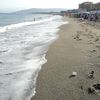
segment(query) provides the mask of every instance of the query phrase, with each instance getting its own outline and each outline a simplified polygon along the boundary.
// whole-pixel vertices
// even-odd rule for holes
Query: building
[[[94,10],[100,10],[100,2],[95,4],[94,5]]]
[[[87,11],[98,10],[100,10],[100,2],[95,4],[94,4],[91,2],[84,2],[80,4],[79,5],[79,9]]]
[[[79,9],[86,10],[84,11],[89,11],[93,10],[94,6],[92,2],[82,2],[84,3],[79,4]]]

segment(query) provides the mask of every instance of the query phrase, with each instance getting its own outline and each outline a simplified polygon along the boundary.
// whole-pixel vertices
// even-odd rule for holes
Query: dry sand
[[[36,95],[30,100],[100,100],[100,96],[96,94],[88,94],[87,90],[88,88],[89,87],[95,83],[100,83],[100,29],[97,28],[89,25],[84,22],[80,22],[75,19],[70,18],[66,18],[67,21],[69,21],[69,23],[68,25],[64,25],[59,28],[61,29],[59,32],[60,36],[59,37],[51,46],[47,54],[46,59],[48,60],[46,64],[42,67],[42,69],[39,74],[39,76],[37,80]],[[89,79],[87,76],[88,73],[93,70],[94,72],[94,79]],[[76,77],[69,78],[69,77],[73,71],[77,72],[77,73]]]

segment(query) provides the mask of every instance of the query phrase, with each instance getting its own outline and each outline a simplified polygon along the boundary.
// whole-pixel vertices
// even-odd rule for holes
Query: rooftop
[[[83,4],[93,4],[93,2],[82,2],[84,3],[80,3]]]

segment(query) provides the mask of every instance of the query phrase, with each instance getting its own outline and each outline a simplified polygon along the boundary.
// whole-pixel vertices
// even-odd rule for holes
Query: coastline
[[[42,68],[39,74],[37,81],[36,94],[31,100],[100,100],[100,96],[92,94],[89,95],[87,91],[88,87],[94,84],[95,83],[100,83],[100,73],[99,71],[100,67],[99,59],[100,61],[99,55],[100,57],[99,44],[99,36],[100,30],[93,27],[83,22],[80,22],[75,19],[71,18],[65,18],[65,20],[69,21],[69,24],[62,25],[58,34],[60,35],[58,39],[51,45],[48,52],[46,56],[47,62]],[[95,76],[93,80],[87,78],[87,74],[92,70],[95,72]],[[77,76],[76,77],[70,78],[69,77],[73,71],[77,72]]]

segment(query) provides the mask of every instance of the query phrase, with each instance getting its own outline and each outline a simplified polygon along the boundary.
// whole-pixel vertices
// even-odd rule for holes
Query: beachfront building
[[[93,3],[91,2],[84,2],[80,4],[79,5],[79,9],[87,11],[91,11],[93,8]]]
[[[94,10],[100,10],[100,2],[95,4],[94,5]]]

